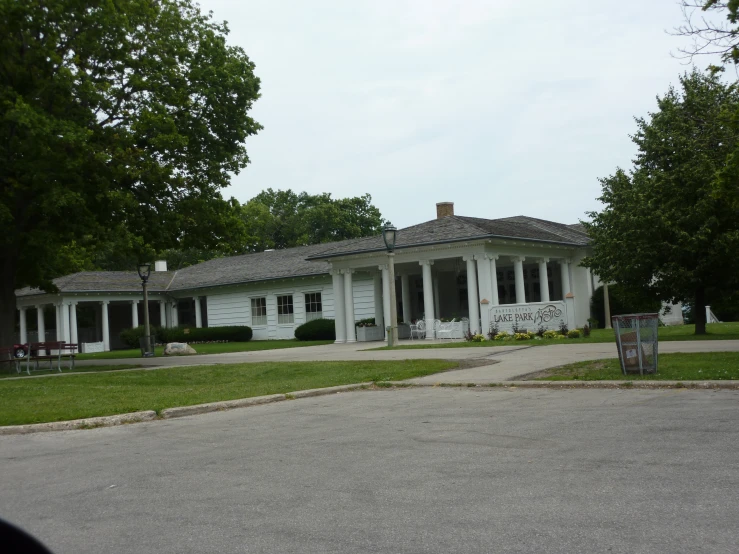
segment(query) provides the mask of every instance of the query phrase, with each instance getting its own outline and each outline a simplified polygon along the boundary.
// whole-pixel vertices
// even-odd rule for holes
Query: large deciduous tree
[[[706,55],[719,57],[724,64],[739,64],[739,0],[680,0],[685,22],[675,30],[675,34],[690,38],[691,42],[688,46],[680,49],[680,54],[691,60],[696,56]]]
[[[261,128],[248,114],[259,93],[259,80],[255,77],[253,64],[241,49],[226,44],[227,25],[216,23],[189,0],[0,0],[0,281],[0,346],[11,342],[15,309],[14,288],[27,284],[53,290],[51,279],[69,270],[69,245],[82,241],[90,248],[124,232],[133,254],[178,245],[200,248],[221,240],[209,217],[225,208],[219,191],[248,161],[244,140]]]
[[[247,251],[259,251],[270,248],[284,248],[342,240],[379,234],[385,222],[378,208],[372,205],[370,194],[351,198],[335,199],[328,193],[313,195],[304,192],[296,193],[291,190],[278,191],[267,189],[243,205],[243,218],[246,228],[247,241],[245,245]]]
[[[696,334],[705,334],[705,304],[735,290],[739,282],[739,154],[736,149],[739,144],[739,94],[735,86],[725,85],[716,75],[705,75],[694,71],[680,78],[680,89],[671,88],[658,102],[658,110],[645,119],[637,119],[638,132],[632,137],[639,150],[630,172],[621,170],[602,180],[603,211],[588,214],[593,221],[583,222],[592,240],[593,254],[583,261],[606,281],[614,281],[656,296],[664,300],[689,302],[695,305]]]

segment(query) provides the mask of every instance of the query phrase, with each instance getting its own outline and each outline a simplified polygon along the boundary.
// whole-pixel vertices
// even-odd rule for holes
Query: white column
[[[164,300],[159,300],[160,314],[160,326],[166,328],[167,326],[166,308],[166,304]]]
[[[202,328],[202,315],[201,308],[200,297],[195,297],[193,298],[195,305],[195,320],[196,328]]]
[[[71,343],[70,336],[69,313],[69,303],[63,301],[61,312],[62,336],[62,340],[68,343]]]
[[[437,317],[440,317],[440,311],[439,288],[439,282],[438,275],[434,275],[432,280],[433,284],[434,311]]]
[[[538,262],[539,271],[540,289],[541,302],[550,302],[548,280],[547,268],[548,258],[541,258]]]
[[[466,263],[467,280],[468,305],[470,325],[470,331],[474,334],[478,334],[480,329],[480,313],[478,293],[477,276],[474,258],[473,256],[467,256],[463,258]]]
[[[171,313],[172,327],[176,327],[179,326],[179,322],[178,305],[177,301],[173,301],[171,304]]]
[[[102,311],[102,324],[103,346],[105,352],[110,351],[110,343],[109,320],[108,307],[109,301],[101,301]]]
[[[514,266],[516,301],[518,304],[526,303],[524,278],[523,273],[523,262],[526,257],[512,257],[512,259]]]
[[[342,343],[346,342],[346,332],[344,296],[344,284],[343,277],[339,270],[331,270],[332,280],[332,289],[334,301],[334,312],[336,336],[335,343]]]
[[[373,274],[374,305],[375,319],[376,324],[384,329],[384,300],[383,289],[382,274],[379,272]]]
[[[385,326],[391,326],[391,286],[389,278],[389,267],[386,263],[385,265],[380,265],[379,268],[381,270],[382,288],[383,310],[383,321],[386,322]],[[385,331],[385,336],[388,336]]]
[[[424,307],[425,312],[424,316],[426,327],[426,339],[430,340],[434,338],[434,322],[435,318],[433,302],[432,277],[431,272],[431,266],[434,262],[430,260],[419,261],[422,268],[423,285]]]
[[[37,338],[38,342],[45,342],[45,320],[44,316],[43,305],[36,306],[37,312],[37,320],[38,336]]]
[[[70,340],[72,344],[78,344],[78,334],[77,311],[77,302],[70,302],[70,328],[71,326]]]
[[[475,256],[477,267],[477,281],[479,293],[479,300],[478,304],[480,312],[480,333],[486,335],[490,328],[490,305],[492,293],[490,270],[490,261],[487,254]],[[483,305],[483,299],[485,302]]]
[[[499,305],[499,296],[497,276],[497,266],[496,261],[499,257],[496,255],[489,255],[489,260],[490,266],[492,294],[491,299],[491,304],[495,306]]]
[[[345,307],[346,329],[346,342],[351,343],[356,342],[356,333],[354,308],[353,287],[352,276],[353,272],[352,268],[343,270],[344,282],[344,297]]]
[[[563,301],[567,294],[571,292],[570,278],[569,273],[569,259],[560,259],[561,276],[562,296]]]
[[[132,328],[135,328],[139,326],[138,307],[138,300],[131,301]]]
[[[62,327],[61,308],[61,303],[57,303],[59,304],[54,304],[55,308],[55,341],[63,341]]]
[[[401,274],[401,287],[403,318],[404,323],[410,323],[412,318],[411,315],[410,287],[409,280],[409,276],[406,274]]]
[[[27,335],[27,322],[26,313],[27,307],[20,307],[20,321],[19,319],[20,326],[20,344],[28,344]]]

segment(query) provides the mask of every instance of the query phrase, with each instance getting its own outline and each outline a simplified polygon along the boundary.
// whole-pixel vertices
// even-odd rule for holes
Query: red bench
[[[69,369],[74,369],[75,357],[77,353],[78,345],[64,342],[65,341],[49,341],[45,342],[32,343],[28,346],[28,350],[26,358],[26,371],[30,376],[30,368],[31,362],[35,363],[35,370],[39,370],[39,362],[49,360],[49,370],[53,369],[53,364],[56,360],[56,369],[61,373],[61,363],[63,358],[69,359]]]

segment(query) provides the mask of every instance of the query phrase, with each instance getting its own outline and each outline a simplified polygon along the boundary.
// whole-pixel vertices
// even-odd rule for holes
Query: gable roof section
[[[53,282],[61,292],[69,293],[86,292],[138,292],[142,290],[141,280],[136,272],[110,271],[97,271],[93,272],[81,272],[54,279]],[[150,292],[165,292],[174,277],[174,272],[151,272],[148,288]],[[15,292],[17,297],[45,294],[45,292],[37,288],[26,287]]]
[[[524,216],[520,216],[491,220],[487,219],[459,216],[450,216],[398,230],[396,249],[441,243],[490,238],[504,238],[539,241],[576,246],[584,246],[588,244],[588,238],[585,233],[571,226]],[[309,259],[322,259],[365,252],[384,251],[385,246],[381,236],[350,240],[339,246],[335,246],[320,253],[312,255]]]

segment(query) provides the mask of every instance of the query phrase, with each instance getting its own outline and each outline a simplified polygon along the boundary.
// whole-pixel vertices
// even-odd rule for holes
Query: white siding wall
[[[305,312],[305,293],[321,292],[323,317],[334,319],[334,298],[330,276],[321,276],[314,278],[298,279],[230,287],[212,291],[206,298],[208,327],[231,325],[247,325],[253,328],[255,340],[278,339],[294,338],[294,329],[306,321]],[[353,288],[355,308],[355,316],[357,320],[374,316],[374,290],[371,276],[357,272],[353,280]],[[294,324],[278,325],[277,296],[293,295]],[[250,298],[266,297],[267,311],[267,326],[252,326]]]

